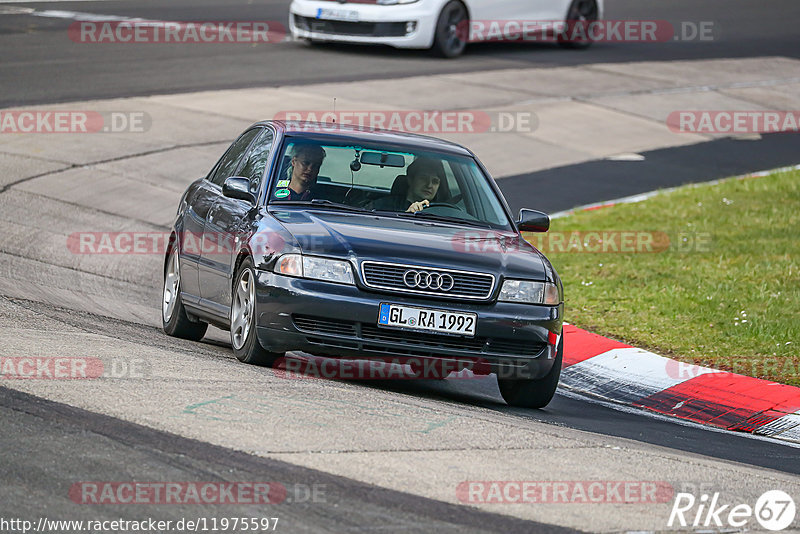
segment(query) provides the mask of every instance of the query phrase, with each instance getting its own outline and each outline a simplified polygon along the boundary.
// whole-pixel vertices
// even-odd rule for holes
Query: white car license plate
[[[412,307],[386,303],[381,303],[379,311],[378,325],[392,327],[468,336],[474,338],[477,319],[477,314],[472,313],[452,312],[445,310]]]
[[[352,10],[320,8],[318,8],[316,17],[317,19],[332,20],[355,22],[359,22],[359,15],[358,11]]]

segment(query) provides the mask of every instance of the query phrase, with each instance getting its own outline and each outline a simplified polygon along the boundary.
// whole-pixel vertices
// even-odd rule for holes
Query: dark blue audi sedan
[[[547,232],[550,217],[535,210],[522,210],[515,220],[492,177],[470,150],[456,144],[424,136],[327,124],[270,121],[254,124],[235,140],[207,176],[192,183],[181,199],[164,263],[163,328],[170,335],[199,341],[210,324],[229,330],[234,354],[242,362],[272,366],[291,350],[329,358],[399,362],[416,370],[432,362],[441,365],[439,379],[452,370],[468,369],[479,374],[496,373],[501,394],[511,406],[545,407],[556,392],[563,353],[563,291],[561,281],[547,258],[523,238],[522,232]]]

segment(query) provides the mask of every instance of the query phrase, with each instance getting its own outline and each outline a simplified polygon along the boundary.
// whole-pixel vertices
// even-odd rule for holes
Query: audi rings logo
[[[406,286],[413,289],[425,289],[436,290],[446,292],[451,290],[454,286],[454,280],[452,276],[448,274],[432,273],[424,271],[409,270],[404,273],[403,279]]]

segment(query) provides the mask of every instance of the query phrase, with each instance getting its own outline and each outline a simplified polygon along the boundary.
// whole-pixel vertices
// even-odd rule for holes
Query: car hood
[[[273,210],[272,214],[294,238],[296,246],[305,254],[361,261],[370,260],[482,272],[512,278],[539,280],[549,280],[541,253],[515,233],[430,221],[367,214],[313,210]]]

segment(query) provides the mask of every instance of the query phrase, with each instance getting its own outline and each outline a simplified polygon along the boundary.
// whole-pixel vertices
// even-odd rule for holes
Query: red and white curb
[[[800,388],[675,361],[641,349],[591,333],[571,325],[564,325],[565,349],[561,378],[561,385],[574,392],[598,397],[612,402],[727,430],[744,432],[793,442],[800,443]]]

